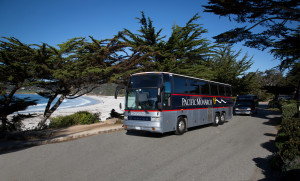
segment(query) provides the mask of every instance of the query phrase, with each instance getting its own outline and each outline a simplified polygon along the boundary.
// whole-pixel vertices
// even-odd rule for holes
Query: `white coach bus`
[[[233,116],[233,106],[234,102],[232,98],[232,89],[230,85],[177,74],[165,72],[144,72],[142,73],[138,73],[131,76],[127,86],[117,88],[115,96],[117,98],[118,91],[123,88],[125,89],[125,101],[124,124],[125,130],[139,130],[162,133],[174,131],[177,134],[183,134],[189,128],[206,124],[220,125]]]

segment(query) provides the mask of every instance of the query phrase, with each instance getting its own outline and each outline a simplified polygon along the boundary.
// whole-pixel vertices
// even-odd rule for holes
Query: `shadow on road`
[[[19,146],[25,143],[23,142],[25,141],[14,141],[0,140],[1,143],[0,144],[1,149],[0,150],[0,157],[2,154],[6,154],[20,151],[25,150],[29,148],[34,146],[35,145],[25,146]],[[4,149],[7,148],[9,149]],[[36,146],[38,146],[37,144]]]
[[[145,131],[129,130],[127,130],[126,135],[131,136],[136,136],[150,138],[160,138],[174,135],[175,134],[171,132],[169,133],[163,133],[165,134],[157,133],[153,133]]]
[[[255,117],[270,120],[265,123],[265,124],[273,126],[279,123],[273,122],[275,121],[271,119],[275,117],[276,117],[276,118],[281,116],[281,113],[279,111],[275,111],[268,109],[268,105],[260,105],[258,109],[258,113],[251,116]],[[272,122],[269,122],[270,121]]]
[[[262,173],[265,177],[264,179],[261,179],[261,181],[277,181],[281,180],[281,173],[280,171],[271,169],[270,164],[270,160],[272,155],[270,155],[265,158],[261,158],[259,157],[251,159],[255,162],[255,163],[257,167],[261,169]],[[278,126],[280,123],[281,118],[280,117],[281,113],[276,111],[268,110],[268,106],[266,105],[260,105],[258,114],[254,115],[254,117],[256,117],[261,118],[267,120],[262,124],[266,125],[271,126]],[[272,133],[265,133],[264,135],[270,138],[271,139],[267,142],[261,144],[261,147],[267,150],[272,153],[276,152],[278,150],[275,146],[275,140],[276,134]]]

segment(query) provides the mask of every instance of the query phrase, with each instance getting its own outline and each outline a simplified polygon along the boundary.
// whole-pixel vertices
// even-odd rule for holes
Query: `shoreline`
[[[98,101],[94,104],[90,104],[78,107],[74,107],[58,109],[52,114],[50,118],[51,118],[59,116],[66,116],[81,111],[87,111],[93,114],[99,114],[100,121],[105,121],[109,116],[110,118],[110,113],[112,109],[116,109],[114,110],[119,113],[123,113],[124,109],[119,108],[119,104],[122,103],[122,108],[124,107],[124,97],[120,97],[116,99],[112,96],[85,95],[84,97]],[[43,112],[32,112],[29,114],[33,114],[38,115],[32,118],[25,119],[21,122],[23,123],[22,130],[30,130],[35,128],[40,120],[41,120],[43,116]],[[49,124],[50,120],[48,119],[46,123],[47,124]]]

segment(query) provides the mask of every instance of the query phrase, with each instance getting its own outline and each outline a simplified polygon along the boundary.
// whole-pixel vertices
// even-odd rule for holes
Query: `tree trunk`
[[[46,109],[44,113],[44,115],[42,119],[39,123],[37,127],[37,129],[43,129],[45,127],[45,123],[47,120],[52,114],[60,105],[63,101],[65,99],[66,95],[61,95],[59,99],[51,109]],[[50,106],[53,100],[51,102],[50,98],[47,105],[47,107],[51,107]]]
[[[14,95],[16,92],[21,86],[17,85],[14,86],[14,87],[5,99],[3,108],[3,112],[1,114],[2,125],[2,129],[3,131],[7,131],[7,121],[8,121],[7,117],[9,113],[8,112],[9,106],[12,100]]]

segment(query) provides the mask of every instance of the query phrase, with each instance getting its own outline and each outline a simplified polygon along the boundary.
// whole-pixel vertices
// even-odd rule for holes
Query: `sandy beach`
[[[63,116],[72,114],[81,111],[87,111],[91,113],[101,113],[100,117],[101,121],[105,121],[109,116],[110,118],[110,113],[112,109],[116,109],[114,110],[119,113],[123,113],[124,105],[124,97],[118,97],[118,99],[115,99],[114,96],[95,96],[89,95],[85,97],[88,97],[99,101],[98,102],[97,104],[96,104],[80,107],[69,108],[56,110],[52,115],[51,117]],[[35,128],[42,117],[43,112],[38,112],[33,114],[37,114],[37,117],[26,119],[23,122],[24,125],[22,127],[23,130],[28,130],[33,129]],[[121,102],[122,106],[122,110],[119,106]],[[49,124],[49,120],[48,119],[47,124]]]

